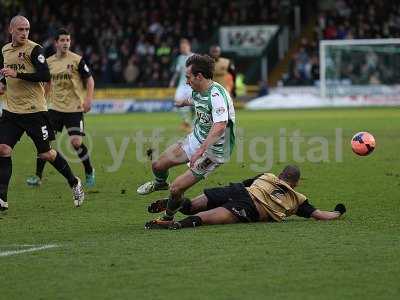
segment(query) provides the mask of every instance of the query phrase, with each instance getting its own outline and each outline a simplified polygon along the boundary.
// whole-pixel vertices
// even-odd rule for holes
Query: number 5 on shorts
[[[43,140],[47,140],[49,136],[49,135],[48,131],[47,126],[42,126],[41,128],[42,132]]]

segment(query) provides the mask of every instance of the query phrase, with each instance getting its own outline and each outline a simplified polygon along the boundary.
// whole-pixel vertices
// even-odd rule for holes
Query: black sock
[[[179,209],[181,206],[183,199],[180,197],[170,196],[167,203],[167,207],[165,213],[166,215],[170,217],[174,215]]]
[[[88,150],[86,146],[82,143],[79,148],[74,148],[76,151],[84,166],[85,172],[87,174],[92,174],[93,170],[93,169],[91,165]]]
[[[38,157],[36,163],[36,174],[41,180],[43,173],[43,172],[45,165],[46,161]]]
[[[7,195],[9,182],[12,174],[12,162],[11,157],[0,157],[0,198],[5,202],[7,202]]]
[[[184,198],[180,209],[179,210],[182,214],[189,215],[193,212],[191,212],[192,204],[192,203],[190,199],[186,198]]]
[[[193,227],[197,227],[202,225],[202,219],[198,216],[190,216],[178,222],[180,223],[182,228]]]
[[[67,180],[71,188],[73,186],[78,182],[76,178],[73,174],[71,169],[67,162],[58,151],[57,154],[57,155],[54,161],[52,163],[50,160],[50,162],[58,172],[64,176]]]

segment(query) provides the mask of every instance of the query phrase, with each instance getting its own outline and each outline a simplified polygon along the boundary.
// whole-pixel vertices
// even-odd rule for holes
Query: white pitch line
[[[31,252],[40,251],[53,248],[59,247],[60,246],[56,245],[48,244],[50,245],[46,245],[34,247],[28,249],[16,250],[10,251],[6,251],[0,252],[0,257],[3,257],[15,255],[23,253]]]
[[[3,248],[8,248],[23,247],[34,247],[38,245],[32,244],[8,244],[6,245],[0,245],[0,249]]]

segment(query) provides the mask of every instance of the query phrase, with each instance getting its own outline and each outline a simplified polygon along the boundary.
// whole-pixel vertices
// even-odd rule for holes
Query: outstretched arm
[[[92,76],[91,76],[86,79],[86,91],[87,93],[85,99],[83,103],[83,108],[85,113],[89,112],[91,109],[92,100],[94,95],[94,84],[95,86],[94,80]]]
[[[329,211],[315,210],[310,216],[317,220],[333,220],[338,218],[346,212],[346,209],[344,205],[342,204],[337,204],[334,210],[335,211]]]
[[[313,212],[311,216],[315,219],[318,220],[333,220],[338,218],[342,215],[338,212],[334,211],[330,212],[331,211],[325,211],[317,210]]]
[[[193,106],[193,103],[191,99],[189,98],[190,99],[175,100],[175,106],[177,107],[192,106]]]
[[[171,88],[175,86],[177,79],[179,76],[179,72],[175,71],[169,83],[169,87]]]
[[[91,71],[83,58],[82,57],[78,65],[78,71],[82,80],[86,87],[86,96],[84,101],[83,102],[83,111],[86,113],[90,111],[91,109],[91,104],[93,99],[95,82],[94,81]]]
[[[311,204],[310,204],[308,200],[305,200],[298,208],[296,215],[305,218],[309,218],[311,217],[317,220],[333,220],[338,218],[346,212],[346,207],[342,204],[337,204],[334,209],[334,211],[325,211],[317,209]]]
[[[236,97],[236,72],[235,67],[232,61],[230,61],[228,69],[228,71],[232,76],[233,83],[233,87],[231,93],[233,97]]]

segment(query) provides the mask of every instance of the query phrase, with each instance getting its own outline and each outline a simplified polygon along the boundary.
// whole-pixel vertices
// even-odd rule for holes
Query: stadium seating
[[[54,2],[41,2],[37,1],[27,2],[8,1],[0,2],[0,44],[6,43],[9,38],[7,30],[10,15],[23,14],[31,21],[31,39],[41,43],[46,49],[47,54],[51,54],[53,50],[51,37],[59,26],[67,28],[72,34],[74,51],[80,53],[91,66],[98,85],[115,85],[152,87],[157,86],[167,86],[172,74],[173,59],[178,53],[178,42],[181,37],[187,37],[192,41],[194,50],[207,43],[221,25],[262,24],[278,22],[279,1],[253,0],[207,1],[161,0],[163,1],[147,0],[129,1],[125,0],[115,1],[93,1],[85,0],[80,2],[66,1],[61,4]]]
[[[357,0],[339,0],[334,2],[334,6],[327,8],[321,7],[319,11],[317,20],[314,31],[314,40],[309,40],[303,39],[298,52],[294,54],[290,62],[288,73],[283,77],[283,85],[312,85],[315,81],[319,79],[319,51],[318,47],[320,39],[353,39],[400,38],[400,3],[395,1],[387,1],[371,0],[367,1]]]

